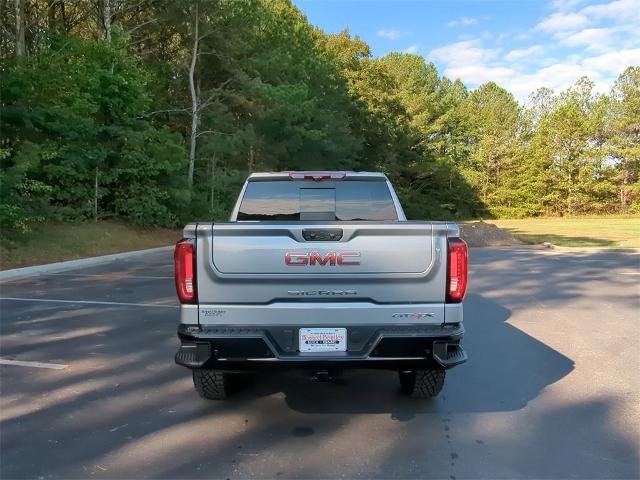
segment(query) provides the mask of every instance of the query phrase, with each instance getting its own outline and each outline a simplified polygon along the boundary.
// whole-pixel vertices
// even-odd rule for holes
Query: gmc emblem
[[[289,252],[285,254],[285,264],[290,266],[325,265],[334,265],[345,266],[360,265],[361,252],[328,252],[323,256],[317,252]]]

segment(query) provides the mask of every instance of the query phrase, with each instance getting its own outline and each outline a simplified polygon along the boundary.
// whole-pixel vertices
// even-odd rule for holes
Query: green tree
[[[516,202],[512,200],[513,180],[520,161],[521,128],[522,122],[520,106],[511,94],[491,81],[481,86],[470,94],[461,107],[466,117],[473,146],[467,165],[463,167],[464,174],[487,208],[500,215],[514,207]]]
[[[536,166],[528,171],[536,182],[540,207],[548,214],[563,214],[572,215],[591,212],[596,213],[606,207],[606,190],[597,189],[598,183],[603,180],[604,156],[601,148],[602,144],[603,113],[604,99],[593,94],[593,83],[584,77],[572,87],[558,96],[555,107],[540,120],[531,143],[529,159]]]
[[[619,78],[608,96],[596,95],[588,78],[557,95],[545,87],[534,93],[525,107],[493,82],[469,92],[460,80],[451,81],[418,55],[394,53],[375,59],[365,41],[345,30],[331,36],[312,26],[290,0],[199,0],[191,2],[164,0],[91,0],[28,0],[15,3],[0,0],[0,20],[3,80],[0,89],[2,139],[0,145],[0,227],[5,231],[25,231],[36,222],[54,218],[70,220],[121,218],[143,224],[176,225],[186,219],[225,217],[247,173],[256,170],[317,169],[383,170],[391,177],[411,218],[445,219],[453,217],[554,215],[640,211],[639,161],[640,68],[630,67]]]
[[[6,136],[2,166],[6,172],[18,169],[28,178],[47,186],[51,206],[50,215],[71,219],[94,217],[122,216],[138,223],[172,225],[177,224],[181,193],[174,175],[183,162],[179,155],[183,150],[181,140],[164,129],[155,127],[142,118],[150,103],[146,91],[148,81],[147,73],[137,60],[128,54],[123,42],[108,43],[96,40],[84,40],[73,37],[60,37],[47,49],[11,65],[1,92],[3,100],[3,129]]]
[[[628,67],[618,78],[612,89],[610,102],[606,117],[607,151],[611,158],[615,172],[613,178],[619,201],[619,213],[640,213],[640,67]]]

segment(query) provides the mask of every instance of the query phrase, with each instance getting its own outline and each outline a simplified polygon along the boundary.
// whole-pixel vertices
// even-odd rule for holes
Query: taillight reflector
[[[195,260],[196,258],[194,245],[189,240],[182,240],[176,244],[174,253],[175,281],[177,294],[181,303],[197,303],[197,292],[196,273]]]
[[[468,248],[466,242],[459,238],[455,237],[448,239],[448,254],[447,277],[447,285],[446,298],[448,303],[458,303],[462,301],[466,292],[468,280]]]

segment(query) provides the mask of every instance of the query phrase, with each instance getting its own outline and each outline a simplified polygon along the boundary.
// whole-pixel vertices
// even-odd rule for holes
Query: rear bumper
[[[273,326],[205,327],[181,324],[177,331],[182,344],[175,357],[176,363],[189,368],[215,369],[231,371],[306,367],[317,368],[370,368],[412,370],[434,368],[450,368],[466,361],[468,357],[460,344],[465,331],[462,324],[429,325],[379,325],[347,327],[348,352],[302,353],[298,352],[298,328],[289,325]]]

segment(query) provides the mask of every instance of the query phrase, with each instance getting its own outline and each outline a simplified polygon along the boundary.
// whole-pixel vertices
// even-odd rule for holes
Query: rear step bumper
[[[468,358],[460,343],[464,333],[463,324],[446,325],[386,325],[347,327],[348,352],[302,353],[298,352],[298,328],[288,326],[242,327],[202,327],[195,325],[180,325],[177,332],[182,344],[175,357],[176,363],[189,368],[214,369],[231,371],[307,367],[319,368],[328,367],[396,369],[408,370],[436,368],[450,368],[465,362]]]

